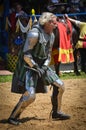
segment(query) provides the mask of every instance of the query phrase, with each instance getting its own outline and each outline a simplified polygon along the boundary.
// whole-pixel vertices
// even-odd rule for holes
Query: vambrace
[[[24,55],[24,60],[31,68],[36,65],[36,64],[31,55]]]
[[[48,55],[47,58],[44,63],[45,66],[48,66],[51,60],[51,55],[52,49],[52,45],[50,45],[49,48],[48,53],[47,51]]]
[[[46,60],[43,65],[48,66],[50,62],[51,58],[50,54]]]

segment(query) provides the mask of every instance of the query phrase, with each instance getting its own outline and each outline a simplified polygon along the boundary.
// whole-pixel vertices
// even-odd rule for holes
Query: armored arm
[[[42,67],[43,70],[46,71],[51,60],[51,56],[52,55],[48,54],[48,57],[44,63]]]
[[[50,40],[50,43],[48,47],[48,53],[47,51],[48,55],[47,53],[47,58],[44,63],[43,66],[48,66],[50,64],[51,58],[51,54],[53,45],[55,38],[54,34],[52,33]]]
[[[26,42],[24,48],[24,58],[25,62],[31,67],[25,66],[28,68],[32,70],[37,73],[40,78],[44,73],[44,70],[39,67],[39,66],[33,59],[32,53],[33,49],[37,43],[38,41],[38,33],[36,32],[32,32],[34,31],[31,32],[28,34]]]
[[[32,30],[28,33],[26,41],[23,52],[24,52],[24,59],[27,64],[31,67],[35,66],[36,64],[34,60],[33,59],[32,55],[32,51],[34,47],[37,43],[38,39],[38,32],[35,32]]]
[[[47,58],[44,63],[43,65],[46,66],[48,66],[51,60],[51,52],[52,48],[50,46],[49,51]]]

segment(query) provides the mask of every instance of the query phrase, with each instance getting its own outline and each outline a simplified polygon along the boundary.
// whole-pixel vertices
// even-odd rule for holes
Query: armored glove
[[[41,78],[45,72],[45,70],[44,69],[39,67],[40,66],[35,65],[35,66],[32,67],[37,70],[38,76]]]
[[[48,68],[46,65],[43,65],[42,68],[45,72]]]

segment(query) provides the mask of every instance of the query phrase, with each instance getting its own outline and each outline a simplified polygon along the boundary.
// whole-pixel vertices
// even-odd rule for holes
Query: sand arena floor
[[[63,96],[62,110],[66,113],[70,114],[71,115],[71,119],[70,120],[60,121],[55,121],[49,120],[49,116],[51,109],[51,100],[50,100],[52,89],[46,94],[38,94],[37,93],[35,102],[26,108],[26,109],[22,114],[20,118],[22,122],[23,123],[19,126],[15,126],[7,123],[7,120],[13,108],[17,102],[21,95],[19,94],[14,94],[10,92],[11,84],[10,82],[4,83],[0,83],[0,130],[86,130],[86,79],[70,79],[68,80],[64,80],[66,90]]]

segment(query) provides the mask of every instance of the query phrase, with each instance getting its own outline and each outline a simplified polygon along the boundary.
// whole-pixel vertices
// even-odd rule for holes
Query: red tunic
[[[69,63],[74,62],[73,50],[71,41],[72,31],[72,26],[69,20],[67,20],[67,23],[70,30],[70,32],[71,33],[67,34],[67,28],[63,23],[59,22],[57,22],[57,26],[59,30],[60,41],[59,39],[60,43],[59,42],[59,47],[58,51],[56,47],[56,50],[54,47],[52,50],[52,55],[53,63],[51,60],[51,64],[54,63],[52,64],[60,62],[63,63]]]

